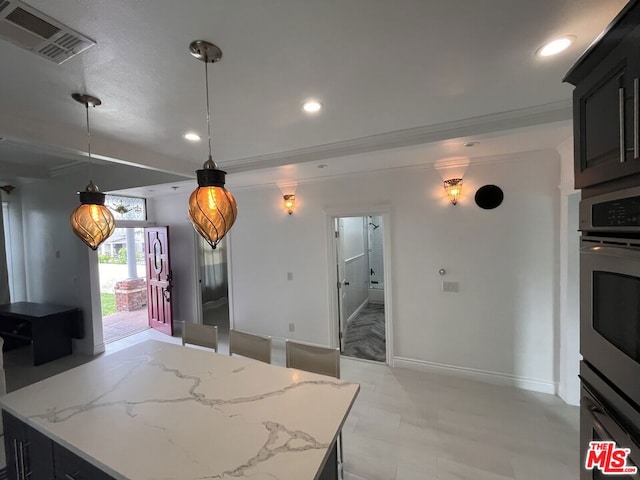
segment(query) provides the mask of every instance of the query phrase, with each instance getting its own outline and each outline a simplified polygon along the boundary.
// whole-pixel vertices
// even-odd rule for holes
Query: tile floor
[[[379,364],[344,358],[341,366],[344,379],[360,383],[361,390],[343,430],[346,480],[576,480],[579,476],[579,408],[565,405],[558,397],[487,384],[456,377],[398,368],[393,369]],[[39,367],[15,367],[20,359],[16,354],[6,363],[8,386],[28,384],[85,362],[91,358],[73,355]],[[166,336],[151,329],[109,344],[106,355],[148,339],[180,343],[180,338]],[[284,365],[284,345],[275,343],[272,363]],[[220,353],[228,353],[228,346],[221,341]]]
[[[368,303],[355,318],[348,322],[344,338],[344,347],[342,353],[345,356],[381,362],[386,363],[385,315],[385,309],[384,304]]]

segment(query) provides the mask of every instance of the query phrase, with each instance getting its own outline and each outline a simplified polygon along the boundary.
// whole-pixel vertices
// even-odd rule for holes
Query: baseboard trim
[[[207,311],[213,309],[220,307],[228,303],[228,297],[224,296],[216,300],[209,301],[204,303],[202,308]]]
[[[93,354],[96,355],[101,354],[106,352],[106,345],[105,343],[101,343],[97,345],[94,345],[93,350]]]
[[[459,376],[487,383],[506,386],[513,386],[525,390],[556,395],[558,390],[557,383],[551,382],[547,382],[520,376],[498,372],[444,364],[396,356],[394,359],[394,367],[407,368],[441,373]]]
[[[343,335],[346,331],[346,329],[349,323],[359,315],[362,310],[366,307],[368,303],[368,299],[365,299],[361,305],[349,316],[343,327]]]
[[[87,341],[86,342],[87,338],[79,340],[73,338],[72,343],[73,352],[82,354],[87,355],[97,355],[105,352],[106,350],[105,342],[95,345]]]

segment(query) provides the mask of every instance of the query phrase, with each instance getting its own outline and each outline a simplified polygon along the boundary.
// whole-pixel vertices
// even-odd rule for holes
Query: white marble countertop
[[[118,479],[142,480],[250,478],[254,480],[315,479],[359,391],[359,385],[297,370],[274,366],[251,360],[155,341],[147,341],[29,386],[0,398],[3,408],[91,463]]]

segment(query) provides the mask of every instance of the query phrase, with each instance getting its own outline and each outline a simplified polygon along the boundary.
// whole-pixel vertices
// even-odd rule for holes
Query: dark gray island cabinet
[[[2,418],[4,427],[5,449],[7,463],[8,479],[13,480],[114,480],[114,478],[106,474],[41,433],[18,419],[3,409]]]

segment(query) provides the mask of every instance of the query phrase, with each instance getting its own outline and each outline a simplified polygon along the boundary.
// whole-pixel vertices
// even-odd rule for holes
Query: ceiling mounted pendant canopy
[[[208,63],[214,63],[222,59],[222,51],[215,45],[202,40],[196,40],[190,44],[189,49],[192,55],[205,63],[205,73],[208,140],[209,156],[202,169],[196,171],[198,186],[191,195],[189,201],[189,217],[196,231],[215,249],[217,245],[231,228],[237,218],[237,206],[234,196],[224,187],[226,172],[218,169],[216,163],[212,160],[211,147],[210,112],[209,101]]]
[[[71,213],[70,220],[73,231],[86,245],[95,251],[115,230],[115,220],[109,209],[104,204],[106,195],[90,180],[84,192],[78,192],[81,204]],[[74,93],[71,98],[85,105],[89,162],[90,166],[90,177],[92,177],[91,142],[88,108],[101,105],[101,100],[89,95]]]

